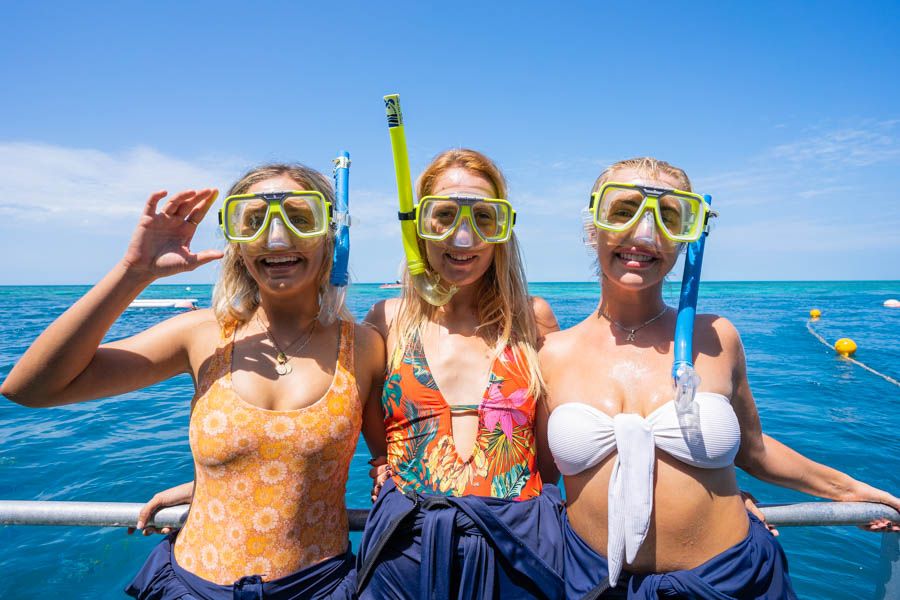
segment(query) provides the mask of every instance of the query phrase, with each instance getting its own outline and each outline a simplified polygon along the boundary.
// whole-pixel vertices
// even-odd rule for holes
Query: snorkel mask
[[[469,196],[426,196],[419,201],[412,216],[416,223],[416,232],[419,238],[434,241],[443,241],[451,238],[454,246],[460,248],[472,248],[481,242],[490,243],[504,243],[510,239],[517,214],[507,200]]]
[[[653,239],[656,228],[666,238],[675,243],[689,243],[697,241],[706,229],[709,218],[717,216],[703,196],[690,192],[625,183],[605,182],[599,190],[591,195],[589,209],[596,227],[606,231],[618,233],[637,227],[634,237]]]
[[[239,243],[251,243],[257,241],[265,232],[267,236],[267,247],[273,249],[286,248],[290,246],[288,235],[292,234],[301,239],[317,238],[326,234],[332,215],[332,206],[320,192],[312,190],[287,191],[237,194],[226,198],[219,212],[219,224],[227,241]]]
[[[437,273],[429,272],[418,247],[417,237],[416,218],[413,205],[413,197],[405,135],[398,94],[384,96],[385,106],[392,148],[398,190],[399,210],[402,238],[408,271],[414,288],[419,295],[431,305],[440,306],[447,304],[459,288],[451,284],[445,286]]]

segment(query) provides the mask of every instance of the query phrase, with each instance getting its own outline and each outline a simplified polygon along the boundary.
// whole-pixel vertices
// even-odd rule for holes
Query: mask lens
[[[324,231],[324,210],[317,196],[302,196],[298,195],[285,198],[282,205],[285,216],[288,220],[291,227],[301,234],[306,235],[315,235]]]
[[[642,206],[644,200],[642,192],[636,189],[626,188],[608,187],[602,193],[597,210],[596,225],[616,230],[620,230],[628,224],[635,218]]]
[[[667,192],[659,197],[659,214],[661,223],[669,235],[678,238],[692,237],[696,231],[701,211],[700,201],[692,197]]]
[[[256,235],[265,223],[268,206],[265,201],[257,199],[235,200],[228,204],[226,218],[226,232],[231,237],[242,239],[250,238]]]
[[[500,239],[504,238],[509,221],[509,212],[506,206],[499,203],[487,202],[476,202],[471,208],[472,217],[476,226],[482,237],[489,241]]]
[[[427,238],[444,239],[456,225],[460,210],[459,204],[451,200],[425,199],[420,207],[419,228],[422,235]]]

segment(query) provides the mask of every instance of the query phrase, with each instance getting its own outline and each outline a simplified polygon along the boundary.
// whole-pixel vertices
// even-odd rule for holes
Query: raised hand
[[[158,213],[157,204],[167,195],[166,191],[155,192],[149,198],[123,258],[123,264],[129,270],[155,279],[191,270],[222,257],[223,253],[218,250],[205,250],[197,253],[191,252],[190,245],[197,227],[215,201],[218,193],[215,189],[181,191],[168,200]]]

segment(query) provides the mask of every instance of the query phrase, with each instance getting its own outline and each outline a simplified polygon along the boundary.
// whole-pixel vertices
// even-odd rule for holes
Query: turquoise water
[[[900,489],[900,389],[834,356],[805,330],[808,309],[818,306],[825,316],[815,327],[828,341],[850,336],[860,345],[856,357],[881,372],[900,380],[900,310],[882,308],[883,299],[900,297],[900,282],[754,283],[703,283],[699,309],[729,317],[741,331],[748,356],[750,379],[766,431],[809,456],[897,493]],[[188,407],[192,392],[190,377],[182,376],[138,392],[85,404],[45,410],[28,409],[0,400],[0,499],[115,501],[143,502],[158,490],[192,478],[191,458],[187,441]],[[0,527],[0,565],[17,590],[4,589],[3,598],[59,597],[70,598],[116,598],[159,538],[128,537],[120,528]],[[847,527],[781,529],[797,592],[804,598],[869,598],[875,588],[880,536]],[[0,379],[6,375],[34,337],[87,289],[83,287],[0,287]],[[535,283],[531,291],[548,299],[564,328],[577,322],[597,305],[597,284]],[[109,339],[130,335],[179,312],[166,309],[129,309],[110,331]],[[367,455],[361,445],[352,463],[347,496],[348,507],[368,507]],[[354,285],[347,296],[353,313],[360,318],[374,301],[398,293],[371,285]],[[765,502],[800,501],[808,497],[741,476],[741,485]],[[208,307],[211,289],[207,286],[153,286],[143,297],[195,297]],[[666,292],[671,305],[678,301],[675,285]]]

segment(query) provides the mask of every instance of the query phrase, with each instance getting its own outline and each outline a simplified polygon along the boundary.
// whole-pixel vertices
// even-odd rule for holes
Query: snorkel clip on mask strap
[[[384,96],[385,107],[388,124],[398,188],[399,212],[403,245],[409,274],[414,288],[419,295],[431,305],[440,306],[446,305],[458,289],[452,285],[447,286],[442,283],[438,274],[428,271],[427,264],[423,259],[418,247],[412,189],[404,127],[398,94]]]

